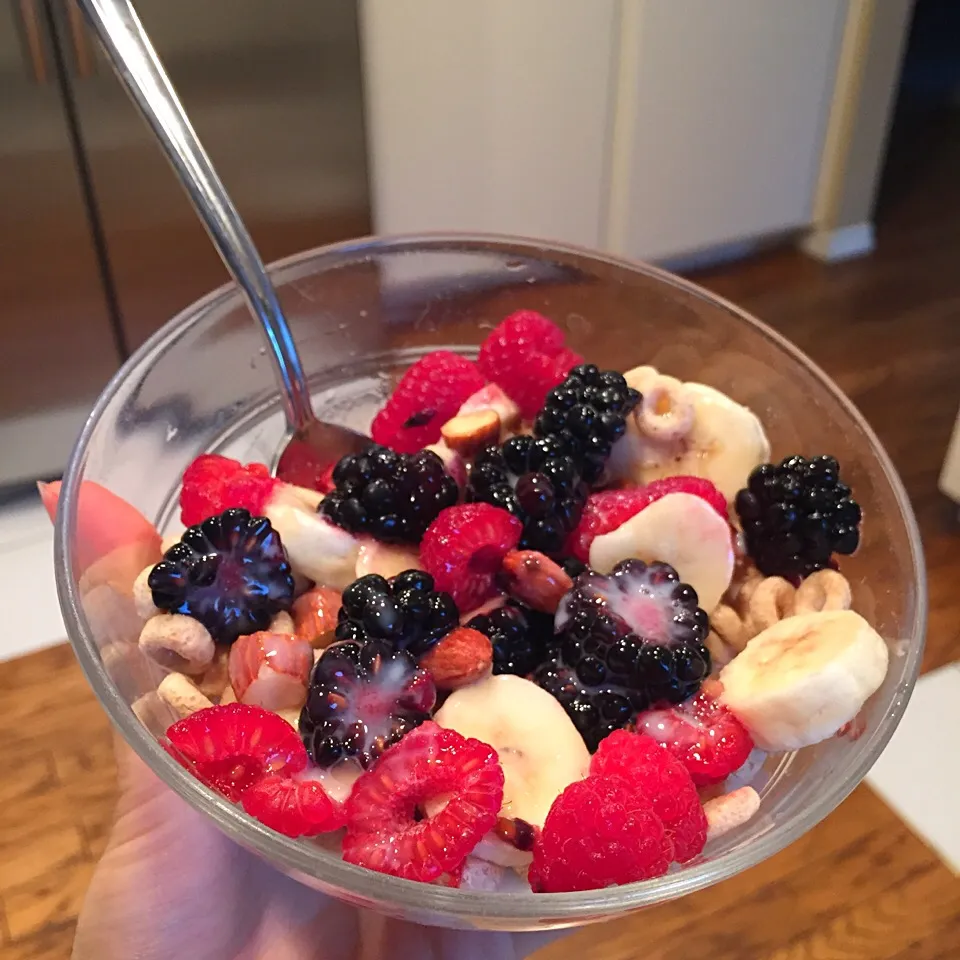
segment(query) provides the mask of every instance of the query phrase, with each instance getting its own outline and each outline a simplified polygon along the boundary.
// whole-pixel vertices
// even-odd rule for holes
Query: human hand
[[[342,903],[290,879],[228,839],[211,822],[165,786],[125,743],[117,742],[120,795],[115,822],[105,853],[95,871],[78,924],[72,960],[420,960],[520,960],[557,935],[548,933],[522,934],[444,930],[393,920]],[[101,588],[125,592],[144,566],[160,558],[160,537],[154,527],[131,506],[106,489],[88,482],[82,486],[78,514],[76,571],[81,578],[81,594]],[[42,501],[53,519],[61,484],[40,484]]]
[[[167,788],[124,743],[117,750],[121,792],[114,826],[106,851],[94,874],[78,924],[72,960],[378,960],[448,960],[520,960],[554,937],[550,934],[517,934],[444,930],[389,919],[346,905],[288,878],[223,835],[211,822]]]

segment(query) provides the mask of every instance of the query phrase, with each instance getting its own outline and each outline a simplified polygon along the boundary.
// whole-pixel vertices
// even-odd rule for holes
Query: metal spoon
[[[318,420],[313,412],[310,395],[296,346],[265,267],[241,218],[190,123],[162,65],[132,5],[126,0],[78,0],[123,86],[157,138],[231,276],[242,291],[251,312],[263,328],[277,374],[285,416],[291,435],[276,460],[276,476],[305,486],[345,454],[356,452],[370,443],[370,439],[350,429]]]

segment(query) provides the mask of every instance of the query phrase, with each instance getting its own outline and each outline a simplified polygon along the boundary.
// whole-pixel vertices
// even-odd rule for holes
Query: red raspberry
[[[267,466],[259,463],[252,463],[245,466],[238,461],[214,454],[203,454],[194,459],[184,472],[180,496],[181,520],[186,526],[192,526],[229,508],[245,508],[254,516],[262,515],[267,503],[280,481],[272,477]]]
[[[688,476],[675,476],[652,482],[646,486],[596,492],[589,495],[579,522],[568,538],[565,549],[584,563],[588,563],[590,546],[596,537],[613,531],[655,501],[670,493],[686,493],[698,496],[705,500],[724,518],[728,517],[726,501],[723,495],[709,480]]]
[[[455,416],[465,400],[485,385],[484,377],[472,361],[448,351],[435,351],[422,358],[406,371],[384,407],[374,418],[371,428],[371,436],[376,443],[387,446],[400,453],[414,453],[440,440],[440,429],[445,422]]]
[[[528,879],[534,892],[554,893],[588,890],[649,879],[665,874],[673,857],[673,847],[653,806],[643,793],[623,778],[591,775],[568,786],[553,803],[545,821],[539,842],[535,846]]]
[[[275,775],[268,775],[243,792],[241,803],[246,812],[271,829],[290,837],[312,836],[338,829],[345,824],[345,815],[341,806],[333,802],[317,780],[301,780]]]
[[[674,859],[681,863],[691,859],[701,852],[706,841],[707,822],[695,785],[686,767],[649,736],[620,730],[605,737],[591,760],[590,774],[622,777],[642,791],[652,804],[674,846]]]
[[[517,546],[522,533],[522,523],[505,510],[482,502],[445,508],[427,529],[420,545],[420,557],[423,568],[434,577],[436,589],[450,593],[462,614],[473,610],[496,595],[495,578],[506,554]]]
[[[743,724],[728,710],[717,701],[702,692],[680,705],[646,711],[637,716],[636,727],[649,735],[685,765],[696,785],[705,786],[720,782],[743,765],[754,746],[752,739]]]
[[[307,751],[295,730],[277,714],[256,706],[235,703],[203,709],[171,725],[166,732],[168,751],[199,779],[231,800],[236,802],[244,792],[268,774],[292,775],[303,770],[307,764]]]
[[[496,822],[503,797],[504,776],[494,749],[429,721],[408,734],[356,781],[347,804],[347,831],[343,841],[343,858],[348,862],[407,879],[430,883],[448,873],[455,879],[464,860]],[[444,808],[429,818],[421,816],[428,800],[450,797]]]
[[[565,338],[563,332],[546,317],[534,311],[524,310],[509,315],[488,335],[480,349],[478,364],[485,376],[499,385],[520,406],[522,417],[532,420],[543,406],[548,391],[559,384],[573,367],[583,362],[583,358],[564,346]]]

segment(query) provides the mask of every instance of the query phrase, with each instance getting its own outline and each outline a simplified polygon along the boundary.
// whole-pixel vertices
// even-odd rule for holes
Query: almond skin
[[[492,408],[458,415],[445,423],[441,428],[441,435],[448,446],[454,451],[463,455],[469,455],[483,447],[499,441],[501,428],[500,416]]]
[[[295,628],[295,634],[298,639],[306,640],[315,649],[324,648],[332,642],[341,604],[341,593],[328,587],[314,587],[295,600],[291,611]]]
[[[519,406],[510,398],[500,386],[494,383],[488,383],[484,388],[467,398],[458,411],[458,416],[464,414],[490,409],[496,412],[500,418],[502,428],[511,431],[518,427],[521,419]]]
[[[420,665],[430,673],[438,689],[448,691],[455,690],[474,682],[487,674],[492,666],[493,653],[491,641],[483,633],[468,627],[461,626],[454,629],[429,650],[420,660]]]
[[[505,556],[502,564],[500,581],[510,594],[535,609],[547,613],[555,613],[563,596],[572,588],[572,579],[557,563],[538,551],[526,550],[512,550]]]

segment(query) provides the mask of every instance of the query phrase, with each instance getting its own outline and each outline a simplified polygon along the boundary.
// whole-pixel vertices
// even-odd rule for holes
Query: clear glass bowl
[[[866,517],[862,547],[842,565],[853,586],[854,605],[889,642],[892,657],[885,683],[863,711],[865,729],[860,739],[835,738],[792,755],[770,757],[750,780],[763,797],[759,814],[746,825],[712,842],[695,862],[650,882],[575,894],[480,893],[416,884],[351,866],[314,842],[291,840],[269,831],[193,778],[159,747],[155,738],[173,718],[154,703],[142,723],[130,705],[149,703],[162,671],[138,652],[128,573],[83,574],[79,560],[92,544],[78,540],[78,490],[84,481],[95,481],[131,503],[164,532],[178,529],[176,502],[180,474],[194,456],[207,450],[270,463],[285,435],[272,370],[256,328],[232,285],[215,291],[174,318],[131,357],[100,397],[79,439],[65,478],[56,531],[56,565],[60,599],[69,635],[86,676],[119,732],[168,786],[212,819],[227,835],[303,882],[352,903],[426,924],[505,930],[545,929],[606,919],[690,893],[730,877],[774,854],[827,816],[863,778],[895,729],[919,671],[926,614],[925,578],[918,530],[903,487],[874,433],[830,379],[789,343],[743,311],[684,280],[650,267],[568,247],[492,237],[431,236],[359,241],[307,252],[275,264],[270,270],[299,345],[320,417],[365,429],[398,372],[422,353],[442,346],[471,354],[490,329],[511,311],[528,307],[546,313],[567,331],[570,345],[595,363],[622,370],[641,364],[716,387],[758,412],[772,441],[774,457],[830,452],[839,459]],[[110,537],[85,516],[84,538]]]

